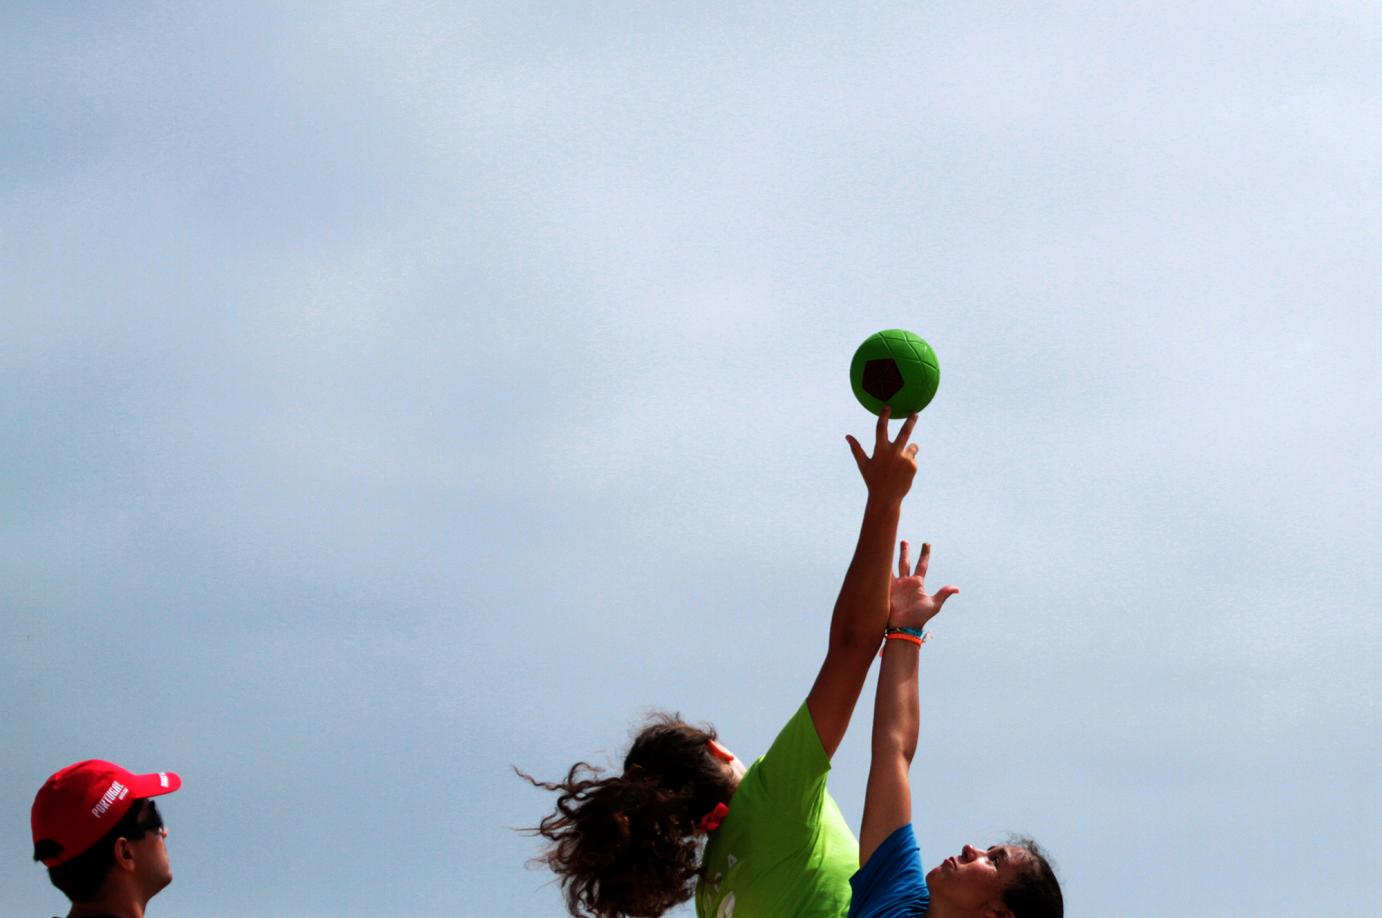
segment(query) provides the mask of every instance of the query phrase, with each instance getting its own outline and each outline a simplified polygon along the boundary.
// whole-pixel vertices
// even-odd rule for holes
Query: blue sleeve
[[[925,915],[929,907],[929,893],[913,827],[909,824],[898,828],[876,849],[864,866],[851,877],[852,898],[848,918],[913,918]]]

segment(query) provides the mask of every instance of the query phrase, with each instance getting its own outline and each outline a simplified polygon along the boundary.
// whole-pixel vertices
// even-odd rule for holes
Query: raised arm
[[[918,668],[920,644],[901,636],[885,641],[877,689],[872,738],[872,755],[860,835],[860,865],[864,865],[883,841],[896,830],[911,822],[910,767],[917,746],[919,731],[919,689]],[[924,579],[929,562],[930,546],[924,543],[915,573],[909,573],[910,545],[904,541],[900,546],[899,576],[891,585],[889,626],[920,629],[939,612],[946,598],[959,592],[955,586],[945,586],[933,596],[925,592]]]
[[[901,503],[911,486],[916,470],[917,445],[907,443],[916,422],[916,415],[908,416],[894,441],[888,438],[889,407],[884,408],[876,425],[874,450],[871,458],[851,435],[846,437],[867,488],[868,494],[858,542],[833,611],[826,657],[807,698],[809,711],[827,757],[833,756],[847,728],[887,621],[891,552],[897,532]]]

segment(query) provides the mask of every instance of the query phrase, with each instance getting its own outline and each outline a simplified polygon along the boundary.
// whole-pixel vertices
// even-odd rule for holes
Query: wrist
[[[896,640],[911,643],[919,647],[929,639],[929,633],[919,628],[889,624],[885,629],[884,636],[885,642]]]
[[[920,639],[901,634],[895,634],[887,637],[884,641],[880,656],[884,656],[900,654],[908,655],[915,657],[920,651],[924,642]]]
[[[875,513],[899,514],[904,495],[894,495],[880,494],[870,490],[867,497],[865,510],[866,514]]]

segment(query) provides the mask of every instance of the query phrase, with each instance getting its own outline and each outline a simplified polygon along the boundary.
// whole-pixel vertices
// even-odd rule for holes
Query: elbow
[[[903,731],[884,731],[875,734],[872,746],[872,755],[875,760],[893,759],[899,762],[909,769],[914,758],[917,747],[917,739],[915,735],[910,735]]]
[[[899,737],[896,755],[902,761],[909,767],[912,763],[917,749],[917,739],[915,735]]]

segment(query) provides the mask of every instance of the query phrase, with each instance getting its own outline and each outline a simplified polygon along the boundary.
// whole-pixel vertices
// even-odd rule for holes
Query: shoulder
[[[851,877],[852,898],[849,918],[889,915],[922,915],[929,907],[929,893],[913,826],[909,823],[894,831],[869,858],[868,862]]]
[[[829,771],[830,760],[826,753],[807,702],[803,701],[779,732],[765,758],[787,754],[795,761],[801,762],[816,771]]]

